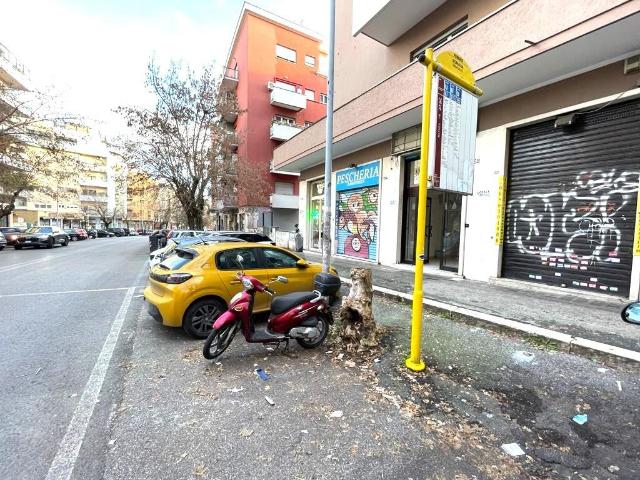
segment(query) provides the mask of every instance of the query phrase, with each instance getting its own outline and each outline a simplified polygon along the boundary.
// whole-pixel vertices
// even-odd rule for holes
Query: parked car
[[[215,319],[226,310],[231,298],[242,290],[242,284],[237,280],[236,273],[241,269],[264,282],[279,275],[285,275],[290,281],[286,284],[278,285],[277,294],[314,290],[314,276],[322,271],[321,264],[308,262],[287,250],[276,246],[253,243],[220,242],[213,244],[193,244],[186,247],[179,246],[175,252],[150,270],[148,283],[144,291],[148,311],[153,318],[168,326],[181,327],[189,334],[197,338],[206,338]],[[258,294],[255,299],[254,312],[267,311],[270,306],[268,294]],[[239,254],[244,259],[241,267],[236,260]],[[337,274],[332,268],[330,273]]]
[[[14,247],[16,250],[20,250],[24,247],[30,246],[36,248],[44,247],[51,248],[58,244],[62,246],[67,246],[70,240],[68,235],[58,227],[54,226],[35,227],[35,226],[28,229],[17,237],[17,242]]]
[[[130,230],[131,229],[123,227],[122,229],[124,233],[125,236],[129,236]]]
[[[2,251],[7,245],[7,241],[3,233],[0,230],[0,251]]]
[[[97,230],[95,229],[88,229],[87,232],[88,238],[94,239],[97,238]]]
[[[15,245],[18,236],[21,232],[20,228],[14,227],[0,227],[0,231],[4,236],[7,242],[7,245]]]
[[[149,268],[151,268],[159,263],[166,258],[173,254],[178,246],[183,247],[194,244],[209,244],[223,242],[243,242],[243,240],[227,237],[215,235],[208,235],[200,237],[186,237],[170,239],[167,241],[167,245],[150,253]]]
[[[111,238],[116,236],[116,234],[106,230],[102,229],[98,229],[97,231],[96,229],[96,234],[97,238]]]
[[[190,237],[201,235],[205,235],[207,233],[203,231],[189,230],[170,230],[167,234],[167,239],[174,238],[178,238],[187,236]]]
[[[127,236],[122,228],[107,228],[107,231],[113,233],[116,237],[120,237]]]
[[[81,228],[76,228],[75,230],[78,234],[79,235],[81,240],[88,239],[89,237],[89,236],[86,230]]]
[[[233,231],[216,231],[215,234],[220,235],[232,237],[241,239],[248,242],[252,242],[266,244],[277,245],[268,236],[258,233],[251,232]]]
[[[71,228],[73,229],[65,229],[64,231],[69,237],[70,241],[76,241],[83,240],[87,238],[86,234],[87,233],[83,234],[78,231],[78,229],[75,229]]]
[[[138,229],[137,231],[138,235],[145,236],[152,234],[150,230],[142,229]]]
[[[138,232],[135,230],[131,229],[130,231],[129,229],[128,235],[131,236],[138,236]]]

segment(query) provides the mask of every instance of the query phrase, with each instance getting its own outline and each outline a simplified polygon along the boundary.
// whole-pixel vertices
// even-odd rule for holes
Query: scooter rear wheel
[[[209,360],[213,360],[223,353],[228,347],[236,334],[237,328],[237,324],[230,324],[218,329],[213,329],[206,340],[203,349],[203,356]]]
[[[318,336],[313,339],[309,340],[301,338],[296,338],[296,340],[303,348],[308,349],[312,349],[317,347],[323,343],[327,336],[329,329],[329,323],[326,318],[320,316],[318,320],[316,327],[319,331]]]

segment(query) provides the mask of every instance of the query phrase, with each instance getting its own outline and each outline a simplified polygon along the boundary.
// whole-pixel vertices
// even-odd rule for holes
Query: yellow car
[[[276,246],[253,243],[224,243],[191,245],[187,248],[178,248],[175,253],[151,269],[144,296],[149,314],[164,325],[183,328],[189,335],[198,338],[206,338],[215,319],[227,309],[228,303],[234,295],[242,290],[242,286],[235,273],[242,270],[265,284],[280,275],[288,277],[288,284],[279,283],[276,289],[279,295],[301,291],[310,291],[314,289],[314,277],[323,270],[320,264],[308,262],[287,250]],[[261,292],[255,299],[254,312],[269,311],[271,297]],[[239,254],[243,259],[242,267],[236,262]],[[331,273],[338,274],[332,267]]]

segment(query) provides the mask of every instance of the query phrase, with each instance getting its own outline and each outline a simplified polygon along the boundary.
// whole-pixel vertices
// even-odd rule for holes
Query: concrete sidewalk
[[[538,286],[527,288],[513,287],[471,280],[453,276],[442,276],[426,273],[424,277],[424,298],[461,308],[559,332],[563,334],[638,352],[640,352],[640,327],[621,322],[620,311],[628,300],[622,299],[587,297],[578,292],[570,290],[560,292],[550,291],[541,291]],[[350,269],[356,267],[372,268],[373,280],[375,286],[410,295],[413,290],[413,271],[333,256],[332,263],[342,277],[349,277]],[[321,261],[321,255],[314,252],[304,251],[304,258],[313,261]]]

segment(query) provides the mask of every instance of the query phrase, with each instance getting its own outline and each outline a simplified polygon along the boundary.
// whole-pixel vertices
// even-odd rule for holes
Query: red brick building
[[[234,205],[217,205],[217,210],[226,214],[221,216],[220,228],[254,229],[262,226],[291,231],[298,220],[298,177],[289,173],[280,173],[271,169],[274,148],[325,116],[327,87],[326,70],[327,58],[321,47],[321,39],[317,33],[245,2],[242,9],[229,51],[222,83],[223,95],[236,95],[238,113],[225,116],[228,128],[235,131],[237,139],[237,159],[245,165],[241,174],[256,174],[255,181],[240,181]]]

